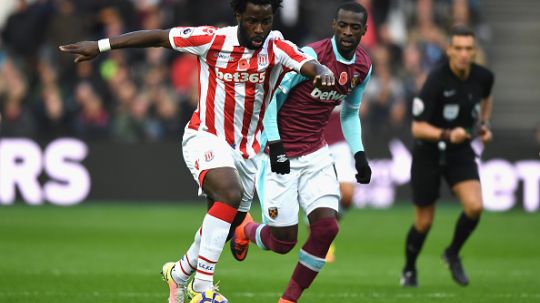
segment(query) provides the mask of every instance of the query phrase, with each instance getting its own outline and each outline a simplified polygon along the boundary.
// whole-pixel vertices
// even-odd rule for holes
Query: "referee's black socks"
[[[450,245],[446,251],[449,255],[457,256],[460,250],[465,242],[469,237],[479,223],[480,217],[474,218],[470,218],[466,216],[464,211],[460,216],[456,224],[453,239]]]
[[[414,223],[409,230],[406,240],[406,262],[404,270],[407,271],[416,271],[416,260],[423,246],[426,237],[429,230],[424,233],[419,232],[415,227]]]

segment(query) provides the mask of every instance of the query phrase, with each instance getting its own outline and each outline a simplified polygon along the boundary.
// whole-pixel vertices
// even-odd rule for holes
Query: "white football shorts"
[[[341,183],[356,183],[356,173],[354,159],[352,155],[351,151],[346,141],[342,141],[336,143],[329,146],[330,151],[334,159],[336,171],[337,171],[338,181]]]
[[[327,146],[324,147],[310,154],[290,159],[291,170],[289,174],[282,175],[271,172],[270,161],[269,157],[264,153],[257,178],[257,191],[261,205],[264,223],[270,226],[282,227],[298,224],[299,207],[301,207],[305,214],[309,214],[317,208],[330,208],[338,211],[340,196],[339,185],[333,163],[333,159]]]
[[[182,147],[184,160],[193,177],[199,186],[198,196],[205,196],[199,181],[199,177],[200,173],[206,170],[222,167],[231,167],[236,169],[242,184],[244,191],[241,203],[238,210],[242,212],[248,212],[254,197],[255,187],[255,180],[262,153],[260,153],[256,156],[249,159],[244,159],[239,151],[235,150],[222,139],[210,133],[203,131],[198,131],[186,128],[183,138]]]

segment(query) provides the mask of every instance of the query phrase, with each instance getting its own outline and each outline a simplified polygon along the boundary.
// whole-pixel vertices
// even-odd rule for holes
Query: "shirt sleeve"
[[[427,121],[431,118],[437,97],[440,93],[439,82],[438,78],[435,73],[431,73],[428,77],[421,90],[418,96],[413,99],[412,112],[414,121]]]
[[[208,26],[202,26],[200,27],[176,27],[171,29],[169,33],[169,40],[173,49],[181,52],[185,52],[200,56],[206,53],[209,49],[212,43],[215,34],[216,28]]]
[[[372,65],[370,68],[362,84],[357,86],[346,98],[341,111],[340,116],[341,125],[343,134],[353,154],[355,154],[359,151],[364,151],[364,148],[362,140],[362,132],[359,111],[364,91],[370,79],[372,70]]]
[[[285,74],[285,75],[271,100],[266,111],[263,121],[264,130],[263,135],[263,140],[266,144],[265,140],[272,141],[280,140],[280,136],[277,122],[279,110],[286,100],[290,92],[294,87],[307,79],[307,78],[297,72],[292,71]],[[312,59],[316,59],[317,56],[314,50],[310,47],[303,47],[302,50],[306,55]]]
[[[304,63],[314,59],[307,55],[294,44],[290,41],[279,39],[274,39],[274,51],[277,58],[278,62],[287,68],[296,72],[299,73],[301,68]]]
[[[490,72],[488,72],[485,82],[485,87],[484,92],[482,98],[486,98],[490,96],[491,94],[491,93],[495,78],[494,74]]]
[[[298,72],[293,71],[286,74],[280,84],[279,89],[281,93],[288,94],[291,90],[293,88],[300,83],[308,79],[308,78],[302,75]],[[302,48],[302,52],[311,59],[317,60],[317,56],[313,48],[307,46]]]
[[[290,91],[297,85],[302,82],[306,80],[307,78],[298,73],[294,72],[288,72],[284,77],[279,87],[274,94],[268,107],[266,111],[265,116],[263,120],[264,132],[264,139],[269,141],[273,141],[280,140],[278,125],[277,119],[279,110],[286,100]]]

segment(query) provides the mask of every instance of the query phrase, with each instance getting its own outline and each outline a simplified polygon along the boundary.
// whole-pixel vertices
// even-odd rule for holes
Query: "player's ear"
[[[237,22],[237,24],[240,24],[241,20],[241,14],[239,12],[235,12],[235,18]]]
[[[334,18],[332,22],[332,28],[335,34],[337,26],[337,22],[335,18]]]

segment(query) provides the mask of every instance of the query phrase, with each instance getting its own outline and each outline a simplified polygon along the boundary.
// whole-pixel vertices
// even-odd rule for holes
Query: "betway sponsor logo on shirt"
[[[340,102],[344,101],[347,95],[343,94],[340,94],[336,91],[334,91],[324,92],[317,88],[313,88],[315,89],[311,92],[311,97],[317,98],[321,100],[325,100],[340,101]]]
[[[247,82],[256,83],[263,83],[265,79],[265,72],[254,73],[244,72],[239,72],[239,71],[232,73],[222,71],[218,68],[215,69],[217,78],[223,81],[230,82],[243,83]]]

